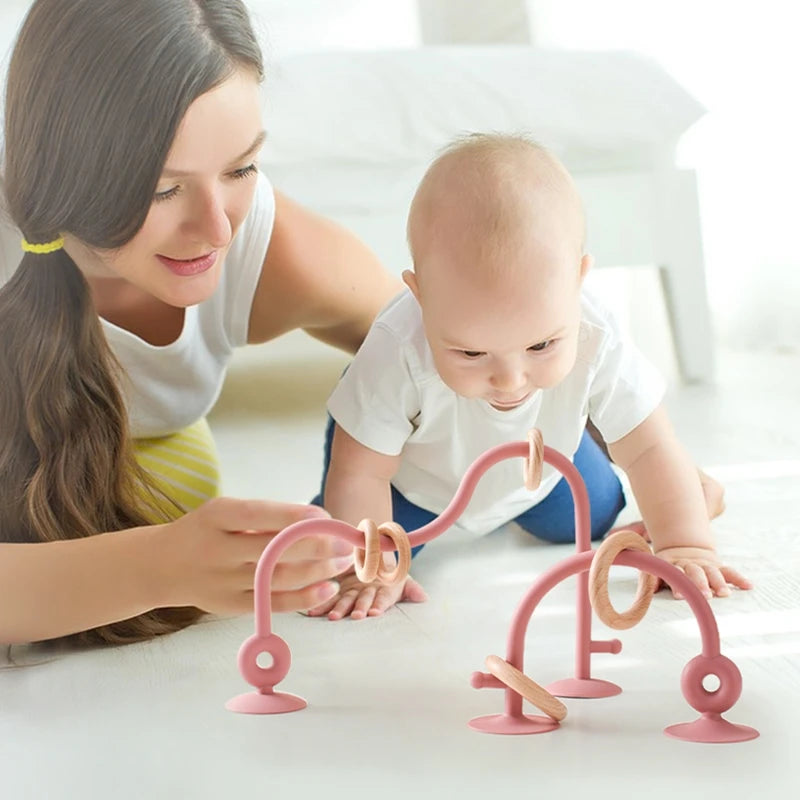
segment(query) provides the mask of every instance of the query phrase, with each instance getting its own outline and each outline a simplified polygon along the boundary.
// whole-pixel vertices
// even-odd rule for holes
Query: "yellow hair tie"
[[[34,244],[30,243],[23,237],[21,244],[23,251],[38,254],[46,254],[54,252],[62,248],[64,244],[64,238],[60,237],[50,242]]]

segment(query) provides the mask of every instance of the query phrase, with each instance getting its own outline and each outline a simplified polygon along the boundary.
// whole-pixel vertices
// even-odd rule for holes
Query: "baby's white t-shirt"
[[[589,415],[608,443],[628,434],[657,408],[666,388],[662,377],[633,344],[624,338],[609,311],[584,290],[576,364],[566,378],[554,388],[536,391],[523,405],[508,411],[496,410],[486,400],[462,398],[446,386],[438,375],[425,337],[419,304],[408,290],[392,300],[379,315],[360,349],[328,400],[328,411],[348,434],[370,449],[390,455],[402,454],[401,463],[392,483],[409,501],[438,514],[448,506],[467,468],[486,450],[499,444],[526,440],[529,429],[540,428],[545,444],[572,459],[578,447]],[[532,493],[524,488],[522,459],[508,459],[487,470],[457,524],[477,535],[494,530],[542,500],[551,491],[562,475],[546,464],[540,489]]]

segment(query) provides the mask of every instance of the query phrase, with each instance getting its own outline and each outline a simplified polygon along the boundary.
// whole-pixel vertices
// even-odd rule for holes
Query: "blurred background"
[[[800,60],[792,3],[781,0],[733,3],[703,0],[501,0],[490,3],[467,0],[289,0],[249,3],[260,18],[269,58],[313,50],[366,50],[417,47],[424,41],[511,44],[582,51],[632,50],[650,56],[708,110],[677,142],[676,164],[696,170],[709,299],[716,342],[732,349],[774,349],[796,352],[800,342],[800,317],[796,312],[800,290],[800,258],[794,239],[800,205],[796,192],[800,176],[800,114],[796,100]],[[639,274],[616,278],[615,292],[647,293],[649,277]]]
[[[785,511],[796,502],[800,436],[794,411],[798,392],[800,255],[794,244],[800,180],[800,130],[794,84],[800,69],[791,4],[775,0],[758,3],[722,3],[715,0],[493,0],[248,0],[266,54],[265,119],[270,138],[262,165],[278,187],[356,230],[396,273],[409,265],[403,239],[405,210],[416,182],[437,148],[459,129],[527,129],[563,156],[590,200],[588,243],[607,253],[589,280],[670,382],[667,404],[676,428],[696,460],[727,485],[730,511],[721,535],[783,532],[794,542],[797,528]],[[295,453],[269,481],[299,500],[309,464],[318,462],[321,402],[348,359],[294,333],[277,346],[241,352],[211,420],[239,487],[261,489],[261,469],[248,470],[244,456],[259,425],[265,440]],[[669,309],[660,254],[682,262],[691,289]],[[689,382],[678,366],[674,320],[684,326],[683,356],[693,362]],[[661,194],[664,174],[690,176],[685,193]]]
[[[688,353],[700,348],[796,353],[800,344],[800,320],[796,311],[800,287],[800,256],[794,244],[800,179],[799,126],[795,84],[800,67],[791,3],[780,0],[734,3],[700,0],[492,0],[247,0],[266,55],[265,116],[270,135],[263,166],[278,188],[356,230],[397,273],[407,266],[403,238],[404,216],[413,187],[436,149],[454,133],[479,126],[528,130],[564,156],[567,166],[591,177],[609,166],[590,159],[603,151],[636,167],[634,150],[649,147],[648,156],[693,171],[698,194],[701,256],[687,269],[700,274],[708,295],[689,311],[690,300],[676,301],[677,312],[695,316],[682,347]],[[680,377],[657,265],[629,269],[637,258],[626,252],[622,258],[605,257],[591,283],[611,302],[644,349],[673,380]],[[2,66],[30,0],[2,0],[0,7],[0,54]],[[621,52],[644,55],[643,61],[604,65],[603,55]],[[702,356],[689,377],[710,380],[716,372]],[[669,237],[678,244],[688,235],[684,221],[670,221]],[[644,224],[634,217],[616,238],[636,238]],[[6,237],[6,265],[9,271],[18,253],[14,237]],[[424,51],[443,47],[451,61],[425,61]],[[590,213],[589,244],[605,234],[606,219],[593,226]],[[520,50],[559,61],[526,64]],[[608,218],[622,222],[627,208],[611,204]],[[699,324],[704,302],[709,310],[708,329]],[[595,87],[586,76],[591,69],[602,76]],[[605,206],[602,186],[594,205]],[[500,67],[485,60],[489,50]]]

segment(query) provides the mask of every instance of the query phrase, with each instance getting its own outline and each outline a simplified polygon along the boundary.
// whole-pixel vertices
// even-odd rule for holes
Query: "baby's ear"
[[[583,255],[580,264],[580,281],[582,282],[585,277],[594,264],[594,257],[588,253]]]
[[[402,279],[407,286],[418,301],[420,297],[419,293],[419,289],[415,273],[410,270],[404,270],[402,274]]]

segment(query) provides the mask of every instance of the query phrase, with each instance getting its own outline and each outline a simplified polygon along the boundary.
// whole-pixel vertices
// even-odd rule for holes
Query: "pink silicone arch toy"
[[[744,741],[760,735],[753,728],[728,722],[721,715],[735,704],[741,694],[742,676],[734,663],[720,653],[719,634],[711,608],[701,593],[680,570],[653,555],[625,549],[614,558],[614,562],[652,573],[682,593],[698,620],[703,651],[685,666],[680,683],[686,701],[702,715],[694,721],[665,728],[667,735],[691,741],[716,742]],[[583,480],[574,465],[563,454],[544,446],[543,460],[561,471],[572,491],[575,507],[576,554],[555,565],[535,581],[516,610],[508,637],[506,662],[514,672],[522,673],[524,641],[527,625],[538,603],[553,587],[571,575],[578,575],[576,605],[576,644],[575,675],[547,687],[552,694],[564,697],[602,697],[620,693],[618,685],[591,677],[591,654],[597,652],[620,653],[620,640],[592,641],[588,573],[595,552],[591,550],[589,501]],[[238,665],[243,678],[257,690],[230,699],[225,708],[242,713],[271,714],[299,710],[306,706],[305,699],[273,690],[288,673],[291,657],[287,643],[271,630],[270,576],[282,552],[301,537],[321,533],[341,537],[357,547],[364,547],[364,533],[347,523],[333,520],[308,520],[288,526],[271,541],[258,561],[254,583],[255,632],[239,648]],[[450,504],[436,519],[407,536],[412,547],[429,541],[447,530],[463,511],[483,473],[503,459],[517,457],[528,458],[531,451],[528,442],[516,442],[493,447],[477,459],[466,472]],[[554,718],[522,714],[522,695],[491,674],[478,672],[472,674],[473,687],[505,689],[505,712],[471,720],[470,727],[486,732],[510,734],[543,732],[560,727]],[[708,674],[718,677],[719,687],[713,691],[706,690],[702,682]],[[388,536],[380,535],[381,551],[393,551],[396,545]],[[256,661],[261,652],[272,655],[271,667],[260,667]]]

